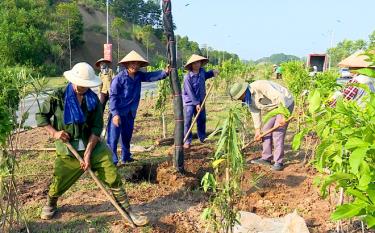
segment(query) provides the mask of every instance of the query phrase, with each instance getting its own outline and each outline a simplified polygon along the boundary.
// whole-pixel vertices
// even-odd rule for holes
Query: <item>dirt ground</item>
[[[185,177],[174,172],[171,160],[173,151],[170,146],[165,146],[149,153],[136,155],[138,159],[143,161],[142,169],[132,169],[138,165],[129,165],[119,168],[120,173],[125,177],[134,177],[125,174],[131,172],[152,172],[148,179],[126,179],[126,189],[131,203],[135,210],[143,213],[150,218],[150,226],[133,230],[125,224],[105,197],[86,174],[66,193],[61,197],[58,204],[59,208],[58,214],[54,220],[46,221],[39,220],[40,210],[44,203],[50,181],[52,176],[54,155],[46,152],[38,153],[29,152],[21,155],[19,159],[19,172],[18,179],[20,199],[31,232],[153,232],[157,233],[186,232],[205,232],[206,223],[200,221],[200,215],[208,203],[209,198],[200,187],[200,181],[206,171],[210,171],[211,156],[214,151],[215,146],[214,142],[203,144],[195,142],[190,150],[185,151],[185,166],[187,173]],[[277,172],[265,167],[248,163],[246,169],[243,186],[244,195],[236,206],[239,210],[250,211],[265,217],[278,217],[283,216],[296,210],[305,219],[310,232],[331,232],[335,229],[336,223],[329,220],[330,213],[335,205],[336,199],[334,195],[324,201],[319,195],[319,190],[313,183],[316,173],[312,166],[303,164],[303,156],[287,150],[287,166],[283,171]],[[46,133],[39,129],[35,129],[21,133],[21,147],[51,147],[51,141]],[[148,115],[146,121],[141,112],[139,122],[134,137],[136,142],[146,140],[150,143],[160,137],[159,135],[146,135],[145,131],[150,129],[152,122],[159,119]],[[260,146],[254,146],[245,156],[249,160],[260,156]],[[358,223],[346,223],[347,232],[360,232]],[[165,158],[149,166],[147,158]],[[255,188],[252,182],[255,176],[261,176]],[[287,142],[291,140],[289,135]]]

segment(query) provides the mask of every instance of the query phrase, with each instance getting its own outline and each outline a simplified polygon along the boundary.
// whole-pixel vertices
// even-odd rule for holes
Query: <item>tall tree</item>
[[[113,36],[117,38],[117,62],[121,61],[120,60],[120,39],[122,32],[125,27],[125,21],[122,19],[118,17],[115,17],[111,24],[112,34]]]
[[[144,0],[123,0],[119,1],[113,1],[113,10],[115,15],[122,18],[127,21],[132,23],[137,24],[142,26],[149,25],[156,28],[160,28],[162,24],[161,17],[161,10],[159,5],[154,3],[153,1],[149,1],[145,2]]]
[[[332,66],[336,66],[340,61],[349,56],[358,50],[361,50],[366,49],[366,43],[364,40],[360,39],[355,41],[349,40],[345,40],[341,42],[338,43],[336,47],[328,49],[328,53],[330,57],[331,65]]]

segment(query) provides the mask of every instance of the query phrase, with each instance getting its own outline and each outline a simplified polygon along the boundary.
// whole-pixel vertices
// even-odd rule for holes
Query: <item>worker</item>
[[[337,91],[332,95],[330,99],[329,104],[331,107],[335,107],[338,100],[341,99],[356,101],[359,106],[365,106],[365,101],[364,97],[368,95],[368,94],[365,89],[357,86],[354,84],[364,84],[368,87],[370,92],[375,93],[374,80],[371,78],[365,75],[350,72],[345,74],[348,77],[352,77],[343,88],[341,91]]]
[[[276,71],[276,79],[282,79],[282,74],[283,70],[281,66],[277,66]]]
[[[122,150],[121,157],[122,163],[133,162],[134,160],[130,151],[130,144],[133,132],[135,119],[141,96],[141,82],[152,82],[164,79],[169,75],[169,69],[168,67],[164,70],[149,72],[140,71],[140,68],[148,66],[149,62],[136,52],[132,51],[124,57],[120,62],[126,68],[115,76],[111,84],[110,93],[110,116],[108,123],[108,135],[107,142],[112,151],[113,162],[116,166],[118,164],[117,145],[121,134],[121,142]]]
[[[103,116],[102,107],[97,96],[90,88],[98,86],[103,83],[98,76],[96,76],[94,70],[89,64],[83,62],[75,65],[71,70],[64,72],[65,78],[69,81],[68,85],[64,88],[57,89],[42,105],[40,112],[36,114],[37,125],[44,128],[55,140],[56,150],[56,154],[54,170],[52,182],[49,188],[46,205],[42,208],[41,219],[51,219],[57,213],[57,201],[80,177],[89,167],[97,174],[99,179],[108,186],[116,201],[125,212],[129,214],[134,223],[138,226],[146,225],[148,221],[147,217],[138,215],[133,212],[130,206],[121,178],[112,162],[111,153],[105,142],[100,141],[100,135],[103,125]],[[76,159],[65,144],[65,142],[69,142],[78,152],[83,158],[82,164]]]
[[[315,77],[317,75],[318,71],[318,70],[317,66],[313,66],[312,69],[312,70],[313,71],[309,72],[309,76],[311,77]]]
[[[114,75],[112,69],[109,67],[111,63],[112,62],[106,59],[102,58],[95,63],[96,68],[100,68],[100,71],[99,76],[102,82],[102,83],[99,87],[99,98],[100,102],[103,106],[103,112],[105,109],[107,101],[108,103],[109,98],[109,94],[110,84]]]
[[[206,137],[206,111],[204,106],[201,105],[206,95],[206,88],[205,83],[207,79],[217,76],[219,72],[216,70],[207,71],[202,67],[210,61],[205,57],[193,54],[186,63],[185,68],[187,70],[187,74],[184,76],[183,89],[182,98],[183,96],[184,110],[184,132],[185,138],[192,123],[193,116],[196,116],[202,107],[202,109],[200,113],[197,118],[197,128],[199,140],[203,143]],[[189,149],[192,142],[192,134],[191,131],[185,143],[184,141],[184,148]]]
[[[285,106],[292,113],[294,106],[294,100],[292,94],[284,87],[274,82],[266,80],[257,80],[250,84],[246,83],[236,83],[231,87],[230,92],[232,99],[236,100],[240,100],[249,107],[252,117],[254,125],[255,133],[254,139],[257,141],[263,140],[263,146],[262,157],[252,161],[252,163],[270,166],[272,158],[274,162],[272,169],[278,171],[283,170],[284,166],[283,160],[284,158],[284,143],[286,132],[288,125],[284,116],[280,114],[273,117],[262,126],[262,120],[261,116],[281,105]],[[281,126],[271,133],[261,138],[261,128],[264,133],[265,132],[276,126]]]

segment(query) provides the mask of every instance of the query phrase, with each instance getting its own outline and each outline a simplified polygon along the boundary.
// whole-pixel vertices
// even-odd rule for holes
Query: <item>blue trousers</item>
[[[195,105],[187,105],[189,106],[184,106],[184,134],[185,136],[190,127],[192,122],[193,117],[197,114],[196,107]],[[196,122],[197,126],[198,137],[201,142],[205,141],[206,135],[206,111],[204,108],[199,115]],[[192,140],[192,133],[190,133],[185,143],[186,144],[191,144]]]
[[[117,148],[118,142],[121,134],[121,146],[122,150],[121,157],[122,161],[124,162],[128,161],[131,157],[130,148],[130,143],[132,136],[134,127],[134,123],[135,119],[131,113],[130,111],[129,113],[124,116],[120,116],[120,119],[121,123],[119,127],[117,127],[113,124],[112,119],[112,115],[109,119],[108,126],[107,139],[107,143],[110,148],[112,152],[113,163],[116,165],[118,163]]]

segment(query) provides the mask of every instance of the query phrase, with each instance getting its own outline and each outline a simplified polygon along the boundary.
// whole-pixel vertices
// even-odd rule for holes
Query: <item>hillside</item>
[[[279,53],[277,54],[273,54],[269,57],[264,57],[260,59],[256,60],[256,63],[266,63],[277,64],[281,64],[281,63],[293,60],[302,60],[298,57],[293,55],[288,55],[283,53]]]
[[[79,9],[81,14],[83,18],[84,27],[83,38],[84,42],[83,45],[73,51],[73,64],[82,61],[88,62],[89,64],[94,65],[96,61],[103,56],[103,45],[106,41],[106,15],[101,11],[86,7],[80,5]],[[132,50],[134,50],[141,54],[142,56],[147,57],[146,48],[140,43],[134,40],[132,40],[121,38],[120,41],[120,60],[125,55]],[[149,59],[156,54],[165,54],[164,45],[156,37],[152,37],[152,41],[155,45],[155,49],[149,51]],[[114,67],[117,63],[117,39],[112,37],[110,32],[109,42],[113,44],[113,55]],[[132,26],[129,24],[129,31],[131,31]]]

